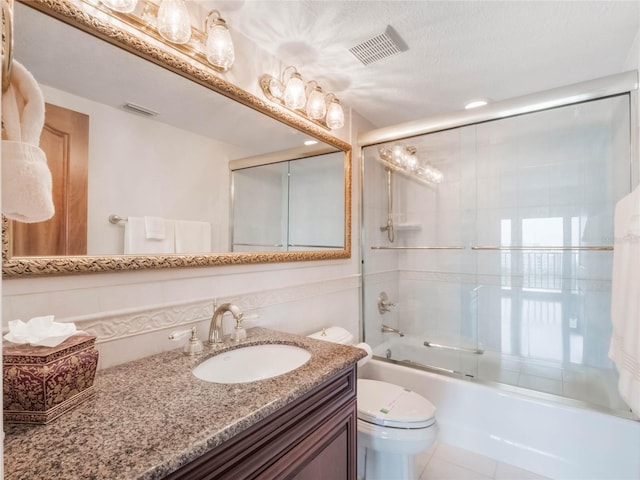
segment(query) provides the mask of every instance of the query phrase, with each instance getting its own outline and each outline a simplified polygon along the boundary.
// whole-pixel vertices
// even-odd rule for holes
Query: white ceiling
[[[295,65],[303,76],[314,79],[377,127],[381,127],[459,110],[470,100],[481,97],[496,101],[617,73],[637,64],[639,54],[631,52],[640,24],[640,1],[409,1],[227,0],[201,0],[198,5],[205,9],[219,9],[233,33],[242,34],[287,64]],[[363,65],[349,52],[349,48],[385,31],[390,24],[408,45],[409,50],[367,66]],[[247,52],[236,52],[238,61]],[[636,56],[630,64],[630,55]]]

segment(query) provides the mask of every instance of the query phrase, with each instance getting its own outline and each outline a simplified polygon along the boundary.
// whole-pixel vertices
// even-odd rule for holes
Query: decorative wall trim
[[[63,319],[62,321],[75,323],[78,328],[97,336],[96,344],[103,343],[171,328],[180,328],[210,319],[213,313],[213,302],[222,303],[229,302],[237,304],[243,312],[255,312],[261,308],[288,303],[348,290],[360,288],[360,275],[352,275],[343,278],[303,284],[275,289],[256,291],[222,297],[213,297],[126,310],[115,311]]]

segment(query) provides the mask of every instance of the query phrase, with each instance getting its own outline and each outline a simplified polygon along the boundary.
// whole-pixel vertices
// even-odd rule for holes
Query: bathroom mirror
[[[350,257],[351,161],[349,144],[331,135],[328,131],[235,86],[210,69],[165,46],[148,41],[111,21],[82,2],[31,1],[15,3],[15,58],[26,66],[41,84],[46,102],[88,116],[88,190],[85,251],[62,253],[18,253],[19,229],[24,225],[3,220],[3,272],[5,276],[57,274],[142,269],[337,259]],[[241,158],[276,155],[281,151],[299,150],[301,161],[314,155],[304,148],[319,149],[342,156],[341,214],[332,219],[330,229],[343,231],[341,242],[324,248],[297,249],[293,251],[232,252],[231,244],[231,161]],[[169,253],[124,255],[124,225],[127,218],[146,216],[208,222],[211,226],[211,251],[204,249],[182,254]],[[301,147],[308,139],[320,142],[312,147]],[[114,214],[125,221],[108,222]],[[22,238],[43,236],[23,233]],[[322,244],[311,239],[309,245]]]

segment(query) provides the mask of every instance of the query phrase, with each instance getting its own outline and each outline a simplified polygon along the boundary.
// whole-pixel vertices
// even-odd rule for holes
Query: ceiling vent
[[[392,26],[388,25],[385,32],[367,40],[349,49],[352,54],[365,65],[368,65],[394,55],[408,50],[408,46],[393,28]]]
[[[149,117],[157,116],[159,113],[150,109],[128,102],[121,106],[123,109],[133,113]]]

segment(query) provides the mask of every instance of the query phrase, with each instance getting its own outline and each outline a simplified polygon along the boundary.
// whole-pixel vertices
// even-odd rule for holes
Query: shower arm
[[[393,202],[392,179],[392,171],[390,167],[385,168],[387,175],[387,192],[388,206],[387,219],[386,226],[379,228],[382,232],[386,231],[388,236],[389,242],[394,243],[394,228],[392,215],[393,209]]]

